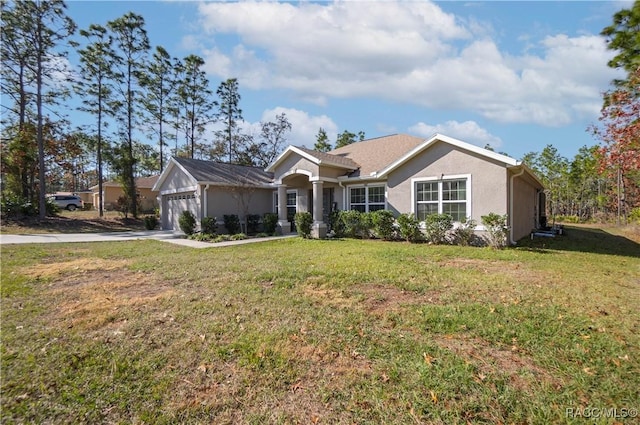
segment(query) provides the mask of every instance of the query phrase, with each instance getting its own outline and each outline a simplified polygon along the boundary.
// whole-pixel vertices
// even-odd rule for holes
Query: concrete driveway
[[[247,243],[252,243],[290,237],[295,235],[280,236],[263,238],[255,238],[238,241],[232,241],[216,243],[200,242],[184,238],[184,233],[177,231],[166,230],[168,231],[140,231],[118,232],[90,233],[67,233],[27,234],[14,235],[12,234],[0,234],[0,245],[36,243],[64,243],[87,242],[118,241],[123,241],[145,239],[153,239],[185,246],[196,248],[208,248],[230,246]]]

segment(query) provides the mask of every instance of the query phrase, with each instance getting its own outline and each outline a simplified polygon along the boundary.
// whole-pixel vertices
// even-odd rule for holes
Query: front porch
[[[292,232],[293,215],[297,212],[310,212],[313,218],[312,237],[317,238],[325,238],[327,234],[329,218],[332,211],[342,207],[342,196],[343,190],[338,178],[349,174],[357,169],[358,165],[348,159],[297,147],[288,147],[267,170],[274,173],[274,181],[278,188],[276,201],[278,216],[278,232],[284,235]]]
[[[294,217],[296,212],[310,212],[313,218],[312,233],[312,238],[325,238],[327,234],[330,213],[337,208],[336,193],[338,188],[336,183],[319,180],[310,181],[306,175],[290,175],[278,185],[277,199],[278,225],[279,233],[285,235],[294,232]]]

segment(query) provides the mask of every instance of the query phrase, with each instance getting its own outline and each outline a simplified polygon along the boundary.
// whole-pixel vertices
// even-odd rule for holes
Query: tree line
[[[65,186],[73,191],[87,188],[96,181],[100,195],[98,208],[102,216],[102,184],[107,166],[122,184],[129,212],[137,216],[135,176],[158,174],[166,166],[166,154],[238,164],[265,167],[282,151],[292,127],[284,113],[277,115],[274,121],[261,122],[259,135],[246,134],[241,127],[243,121],[238,79],[232,78],[222,81],[214,93],[204,70],[205,61],[194,53],[181,59],[174,57],[162,46],[151,47],[143,16],[131,12],[104,24],[93,24],[80,31],[66,12],[66,4],[63,0],[2,2],[2,91],[7,101],[3,101],[2,168],[3,196],[14,195],[39,206],[40,217],[44,218],[46,188],[55,190]],[[83,100],[77,109],[90,115],[94,124],[73,130],[68,119],[61,112],[72,92]],[[79,55],[79,66],[74,70],[64,65],[72,48]],[[158,144],[156,149],[140,140],[141,133]]]
[[[166,154],[253,166],[266,167],[283,149],[292,126],[283,112],[273,122],[261,122],[259,135],[246,134],[241,127],[243,120],[238,79],[231,78],[221,82],[215,91],[211,90],[202,58],[192,54],[180,59],[172,56],[163,46],[151,47],[142,16],[130,12],[114,20],[80,29],[66,13],[64,0],[1,2],[2,109],[2,143],[1,148],[2,196],[16,196],[38,205],[40,217],[44,218],[47,187],[53,191],[63,187],[77,191],[98,183],[100,196],[98,208],[102,216],[102,184],[106,168],[122,182],[131,214],[137,216],[135,176],[158,174],[166,164]],[[612,89],[604,93],[600,122],[588,128],[600,143],[592,147],[582,147],[572,160],[560,156],[554,145],[547,145],[542,152],[530,152],[521,159],[541,177],[547,191],[547,208],[549,216],[560,215],[589,219],[614,215],[621,220],[632,214],[640,216],[640,4],[637,0],[632,7],[619,11],[601,34],[616,55],[607,65],[625,71],[626,77],[613,82]],[[364,132],[352,133],[346,130],[339,134],[333,147],[324,129],[319,128],[314,149],[324,152],[363,140]],[[79,110],[89,114],[93,123],[83,128],[75,128],[61,112],[72,92],[82,99]],[[78,69],[68,69],[66,59],[70,51],[78,52]],[[139,140],[141,133],[158,144],[155,148]]]

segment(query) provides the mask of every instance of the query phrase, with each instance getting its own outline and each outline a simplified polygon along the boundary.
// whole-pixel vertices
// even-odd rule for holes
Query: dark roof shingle
[[[195,159],[174,157],[173,159],[199,182],[213,183],[229,185],[253,185],[260,186],[272,184],[273,179],[273,173],[267,172],[260,168]]]

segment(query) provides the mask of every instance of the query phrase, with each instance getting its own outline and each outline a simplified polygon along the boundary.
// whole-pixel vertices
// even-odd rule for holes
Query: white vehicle
[[[83,202],[79,196],[73,195],[53,195],[48,198],[57,206],[62,209],[66,209],[70,211],[74,211],[74,210],[83,208]]]

